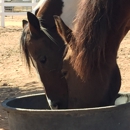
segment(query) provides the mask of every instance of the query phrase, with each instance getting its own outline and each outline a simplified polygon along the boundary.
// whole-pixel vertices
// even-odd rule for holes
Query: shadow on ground
[[[27,83],[22,87],[7,86],[3,85],[5,86],[0,86],[0,101],[2,99],[3,100],[14,97],[19,96],[21,96],[29,94],[43,93],[44,92],[43,87],[39,86],[38,88],[37,83],[38,82],[30,82],[28,83]]]

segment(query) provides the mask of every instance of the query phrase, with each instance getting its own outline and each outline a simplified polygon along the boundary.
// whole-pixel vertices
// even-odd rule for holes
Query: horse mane
[[[31,67],[31,62],[34,67],[35,67],[32,56],[31,57],[30,53],[28,49],[28,45],[26,44],[28,44],[26,40],[25,39],[29,38],[27,37],[28,33],[28,31],[25,31],[23,30],[20,41],[20,49],[26,61],[27,65],[30,71]],[[57,42],[48,32],[48,29],[45,28],[40,25],[41,30],[46,36],[47,37],[53,42],[53,45],[54,44],[58,47],[60,48],[59,52],[61,49]],[[51,44],[47,44],[50,45],[51,45]]]
[[[32,63],[34,67],[34,64],[29,52],[26,41],[25,39],[27,39],[24,37],[27,37],[27,32],[25,32],[23,31],[21,36],[20,43],[20,49],[22,53],[24,58],[25,58],[26,63],[30,71],[31,67],[31,63]]]
[[[74,54],[71,59],[71,62],[78,75],[83,79],[87,76],[95,69],[100,69],[101,64],[105,64],[106,62],[106,57],[105,53],[107,38],[108,31],[110,30],[111,26],[111,21],[113,5],[113,0],[81,0],[79,4],[77,14],[75,19],[74,22],[73,34],[75,38],[76,50],[75,48]],[[74,40],[70,41],[73,42],[73,41]]]

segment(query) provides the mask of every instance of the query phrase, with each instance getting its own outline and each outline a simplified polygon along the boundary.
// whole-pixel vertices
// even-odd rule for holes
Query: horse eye
[[[47,60],[47,58],[45,56],[39,61],[43,64],[45,64]]]

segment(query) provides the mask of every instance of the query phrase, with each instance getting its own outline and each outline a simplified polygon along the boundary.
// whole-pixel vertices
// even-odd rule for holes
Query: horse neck
[[[59,15],[60,16],[62,14],[63,2],[62,0],[46,0],[40,7],[38,10],[37,14],[35,15],[40,19],[41,19],[42,22],[41,23],[43,26],[46,25],[50,27],[53,27],[55,24],[53,16],[55,15]]]
[[[123,4],[128,2],[128,0],[124,1],[124,0],[116,1],[110,0],[102,1],[104,0],[90,1],[82,0],[81,2],[80,0],[79,8],[77,13],[73,30],[74,37],[76,38],[76,49],[75,54],[72,59],[72,63],[76,71],[81,77],[81,78],[85,77],[90,74],[93,69],[93,68],[97,70],[97,69],[101,70],[101,66],[107,65],[109,63],[112,63],[114,59],[116,62],[116,57],[118,48],[121,41],[125,35],[127,31],[125,29],[125,25],[123,25],[123,20],[121,20],[121,14],[123,19],[126,19],[124,15],[126,14],[127,9],[125,9],[125,6],[121,4],[121,1],[122,1]],[[111,50],[112,48],[114,51],[113,53]],[[128,5],[126,4],[126,5],[128,9]],[[122,31],[121,33],[117,31]],[[123,9],[124,6],[125,12]],[[119,23],[122,22],[121,24]],[[110,58],[113,57],[115,58]]]
[[[112,22],[110,32],[109,30],[107,41],[106,48],[108,48],[107,50],[107,54],[111,52],[115,53],[115,58],[117,55],[118,49],[121,43],[121,42],[126,35],[130,29],[130,13],[129,15],[130,9],[130,1],[126,0],[122,1],[124,0],[119,0],[121,1],[116,2],[116,4],[114,4],[113,16],[112,17],[113,21]],[[111,59],[110,56],[109,59]]]
[[[117,53],[120,45],[123,39],[126,35],[128,33],[129,29],[122,26],[118,31],[116,30],[112,30],[107,34],[109,34],[107,40],[106,45],[105,49],[106,47],[106,53],[105,56],[106,54],[106,59],[107,61],[111,61],[111,63],[114,59],[116,62]]]

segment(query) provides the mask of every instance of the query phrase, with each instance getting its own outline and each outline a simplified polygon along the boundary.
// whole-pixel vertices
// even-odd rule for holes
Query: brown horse
[[[130,28],[130,0],[88,0],[82,0],[79,5],[76,17],[74,22],[74,26],[71,31],[58,16],[55,16],[55,20],[57,27],[59,33],[67,45],[66,54],[64,58],[62,71],[66,73],[66,79],[68,84],[69,100],[69,108],[93,107],[100,106],[109,105],[113,103],[116,97],[121,85],[121,78],[119,69],[117,63],[116,59],[119,46],[122,40],[129,30]]]
[[[68,24],[73,22],[71,21],[75,14],[76,5],[76,1],[75,0],[42,0],[36,7],[35,11],[35,15],[29,12],[27,13],[27,17],[28,21],[23,20],[23,30],[21,38],[21,42],[22,50],[25,56],[27,63],[30,69],[31,61],[38,72],[40,76],[40,78],[44,86],[45,90],[49,103],[49,104],[52,109],[57,108],[61,109],[66,108],[68,108],[68,87],[65,79],[60,70],[61,70],[62,64],[62,58],[65,46],[63,41],[57,32],[54,20],[53,15],[57,15],[64,16],[61,18],[68,18]],[[66,10],[71,14],[69,19],[66,13],[66,15],[64,14]],[[70,6],[73,6],[73,9],[70,8]],[[73,2],[75,1],[75,5]],[[53,39],[55,38],[56,40]]]

